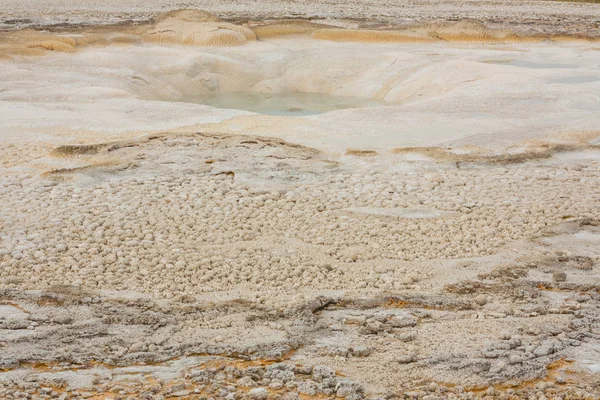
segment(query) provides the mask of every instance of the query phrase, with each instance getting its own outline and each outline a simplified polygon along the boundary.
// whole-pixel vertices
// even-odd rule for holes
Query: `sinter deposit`
[[[315,2],[313,19],[300,4],[293,20],[289,12],[274,15],[270,1],[255,5],[205,3],[208,10],[170,10],[156,1],[122,5],[86,0],[65,25],[65,5],[56,0],[28,10],[11,0],[10,11],[0,4],[0,272],[0,399],[225,399],[229,400],[388,399],[599,399],[600,393],[600,43],[592,28],[583,37],[580,21],[595,6],[583,3],[562,22],[551,17],[565,3],[548,3],[536,23],[514,23],[517,14],[493,22],[461,3],[458,18],[424,7],[422,18],[400,21],[377,12],[380,6],[364,0],[363,21],[353,7],[335,13],[336,5]],[[408,16],[418,2],[409,2]]]

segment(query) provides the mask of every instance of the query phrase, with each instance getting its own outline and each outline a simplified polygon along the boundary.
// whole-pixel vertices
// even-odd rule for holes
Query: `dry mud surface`
[[[533,35],[467,21],[373,30],[304,21],[233,23],[196,11],[164,14],[151,23],[116,27],[63,27],[60,31],[12,30],[0,35],[0,393],[1,399],[177,399],[278,400],[341,399],[599,399],[600,390],[600,44],[594,36],[583,37],[537,26]],[[198,95],[241,92],[257,94],[306,93],[377,100],[372,106],[292,116],[268,115],[198,104]],[[90,3],[72,13],[83,20],[140,12],[140,19],[153,17],[167,5],[130,2],[126,12],[108,2]],[[204,8],[234,17],[237,7],[256,17],[270,12],[271,3],[208,6]],[[16,18],[29,18],[37,3],[7,2]],[[48,2],[48,16],[63,15],[67,3]],[[363,2],[366,15],[381,4]],[[330,3],[315,8],[318,13],[338,5]],[[560,10],[564,3],[551,3],[547,9]],[[300,15],[305,6],[288,3]],[[480,3],[508,7],[512,2]],[[576,11],[591,5],[568,4]]]

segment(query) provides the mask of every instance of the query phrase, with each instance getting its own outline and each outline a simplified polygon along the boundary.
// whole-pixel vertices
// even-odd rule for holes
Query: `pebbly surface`
[[[56,162],[54,168],[36,176],[13,165],[2,179],[1,335],[4,395],[15,399],[25,393],[36,398],[86,398],[109,395],[118,398],[295,398],[299,396],[455,398],[518,398],[535,394],[592,398],[599,393],[593,370],[598,362],[599,276],[597,271],[600,161],[582,152],[515,164],[461,163],[354,156],[331,162],[317,150],[274,139],[244,135],[165,133],[131,141],[55,147],[45,155]]]

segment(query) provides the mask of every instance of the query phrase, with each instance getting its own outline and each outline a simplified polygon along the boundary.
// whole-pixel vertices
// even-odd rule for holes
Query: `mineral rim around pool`
[[[334,399],[595,399],[600,398],[600,38],[597,23],[599,4],[531,1],[427,2],[334,1],[299,4],[190,1],[182,11],[162,1],[32,1],[3,0],[0,11],[0,399]]]

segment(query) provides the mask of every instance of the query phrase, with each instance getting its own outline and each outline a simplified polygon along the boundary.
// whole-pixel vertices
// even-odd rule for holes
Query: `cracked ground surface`
[[[57,147],[35,162],[52,168],[38,175],[9,176],[3,179],[2,343],[3,381],[13,396],[19,391],[49,397],[64,393],[73,398],[105,395],[163,397],[261,396],[263,387],[269,396],[457,396],[521,396],[536,392],[593,398],[596,393],[594,371],[598,362],[598,200],[596,188],[600,165],[597,161],[543,159],[504,165],[466,162],[459,168],[448,162],[360,159],[361,164],[327,160],[319,151],[270,138],[221,134],[164,134],[131,141]],[[328,378],[319,377],[319,368],[326,368]]]

